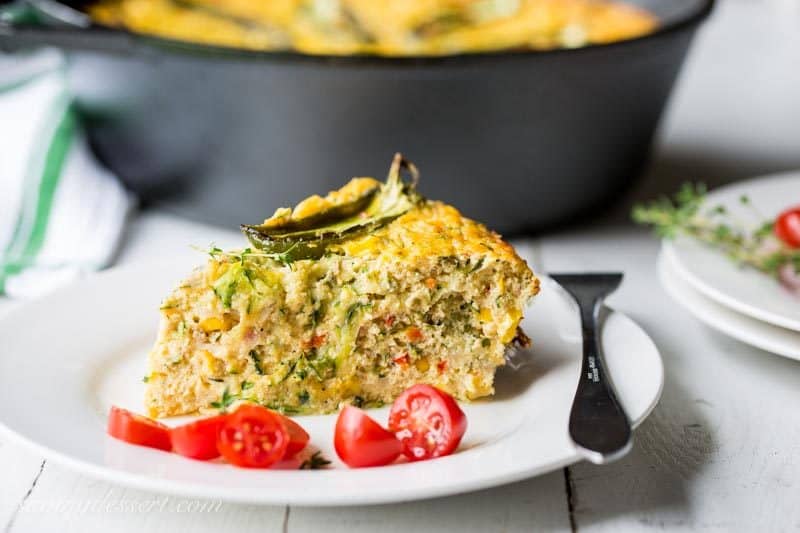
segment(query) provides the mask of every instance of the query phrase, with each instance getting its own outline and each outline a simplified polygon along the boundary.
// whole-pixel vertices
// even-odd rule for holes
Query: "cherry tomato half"
[[[795,248],[800,247],[800,206],[796,206],[781,213],[775,221],[774,230],[776,236],[790,247]]]
[[[310,436],[300,425],[290,418],[276,413],[276,415],[280,417],[288,433],[289,439],[285,453],[285,458],[289,458],[293,456],[304,449],[310,440]]]
[[[146,417],[118,407],[112,406],[109,414],[107,432],[111,436],[129,443],[169,451],[172,447],[169,428],[162,424]]]
[[[335,426],[334,445],[338,455],[349,467],[360,467],[381,466],[391,463],[399,457],[402,451],[402,446],[392,433],[382,427],[362,410],[351,406],[347,406],[340,412]]]
[[[394,402],[389,415],[389,428],[403,444],[403,453],[411,460],[423,460],[450,454],[456,449],[466,431],[467,423],[466,416],[452,397],[440,390],[429,385],[419,384],[411,387],[402,393]]]
[[[208,460],[219,457],[220,453],[217,447],[217,438],[223,424],[227,419],[229,415],[218,415],[173,428],[170,430],[173,447],[175,452],[186,457],[201,460]]]
[[[289,435],[280,415],[260,406],[246,404],[240,406],[224,421],[218,435],[217,444],[220,453],[228,462],[237,466],[252,468],[266,468],[279,461],[284,457],[289,441]]]

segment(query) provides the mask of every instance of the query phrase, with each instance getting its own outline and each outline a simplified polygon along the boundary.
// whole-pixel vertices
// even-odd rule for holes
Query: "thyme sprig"
[[[230,406],[236,401],[240,399],[240,395],[235,394],[231,394],[228,388],[226,387],[219,401],[214,401],[210,403],[210,406],[219,409],[220,413],[225,413]]]
[[[311,470],[324,469],[332,463],[324,457],[320,451],[317,451],[311,456],[307,459],[301,463],[299,469],[304,470],[306,469]]]
[[[724,205],[708,206],[706,201],[707,191],[705,185],[687,183],[671,198],[663,197],[648,204],[635,205],[631,216],[636,223],[654,226],[656,234],[663,238],[672,239],[680,235],[686,235],[719,249],[735,262],[749,266],[777,278],[782,267],[788,264],[792,264],[796,272],[800,272],[800,250],[790,248],[774,236],[773,221],[767,220],[752,203],[749,197],[743,194],[738,201],[752,213],[756,223],[749,223],[735,218]]]
[[[207,249],[201,248],[196,246],[192,246],[193,249],[206,253],[214,259],[224,258],[244,265],[244,260],[251,257],[266,258],[274,260],[283,265],[291,268],[294,261],[292,253],[294,249],[298,246],[297,242],[281,253],[271,253],[254,250],[248,247],[238,251],[231,251],[227,252],[218,247],[212,242]]]
[[[226,413],[229,407],[234,403],[241,400],[246,401],[255,402],[255,398],[248,396],[246,397],[244,393],[256,385],[252,382],[244,381],[240,383],[240,393],[236,394],[231,392],[229,388],[226,386],[220,399],[221,400],[210,402],[210,406],[219,410],[221,414]]]

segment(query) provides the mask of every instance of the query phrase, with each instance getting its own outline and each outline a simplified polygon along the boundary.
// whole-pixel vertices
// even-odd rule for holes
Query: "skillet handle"
[[[0,50],[12,51],[40,46],[51,46],[71,50],[98,51],[122,54],[130,54],[134,49],[132,36],[124,32],[105,29],[92,25],[91,19],[84,13],[65,4],[52,0],[0,0]]]

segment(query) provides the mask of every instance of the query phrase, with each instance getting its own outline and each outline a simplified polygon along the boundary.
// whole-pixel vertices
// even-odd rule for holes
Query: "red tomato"
[[[186,457],[201,460],[209,460],[220,456],[217,446],[217,440],[219,432],[228,415],[218,415],[173,428],[170,430],[173,447],[175,452]]]
[[[169,451],[172,447],[169,428],[158,422],[124,409],[112,406],[109,414],[107,432],[113,437],[134,444]]]
[[[281,416],[263,407],[246,403],[237,408],[223,423],[218,435],[217,444],[220,453],[228,462],[237,466],[252,468],[267,468],[284,457],[289,441],[289,435]]]
[[[466,417],[453,398],[442,391],[429,385],[419,384],[411,387],[402,393],[395,401],[390,412],[389,421],[389,428],[403,444],[403,453],[411,460],[423,460],[450,454],[456,449],[466,431],[467,423]]]
[[[406,329],[406,335],[408,340],[413,343],[417,343],[423,340],[424,336],[420,328],[412,326]]]
[[[365,467],[386,465],[394,461],[402,453],[402,446],[392,433],[383,428],[362,410],[351,406],[347,406],[340,412],[335,426],[334,443],[338,456],[350,467]]]
[[[399,365],[404,368],[408,366],[410,361],[410,359],[408,353],[404,353],[402,356],[396,357],[393,360],[394,363]]]
[[[289,437],[289,441],[285,453],[285,457],[288,458],[293,456],[305,448],[310,439],[309,434],[298,424],[290,418],[282,415],[279,415],[287,431]]]
[[[796,206],[781,213],[776,220],[774,227],[775,235],[790,247],[795,248],[800,247],[800,206]]]

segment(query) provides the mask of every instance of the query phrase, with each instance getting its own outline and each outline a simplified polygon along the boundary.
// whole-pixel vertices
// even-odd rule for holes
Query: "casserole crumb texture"
[[[435,201],[422,201],[418,206],[378,230],[336,245],[321,258],[284,263],[250,250],[214,253],[205,266],[196,270],[162,302],[159,336],[150,354],[145,399],[149,415],[160,417],[206,411],[223,399],[252,401],[289,413],[321,413],[336,411],[343,403],[371,406],[388,402],[413,383],[430,383],[465,401],[492,394],[495,369],[504,363],[504,350],[516,337],[525,304],[539,291],[539,281],[510,245],[480,224],[465,218],[453,207]]]

